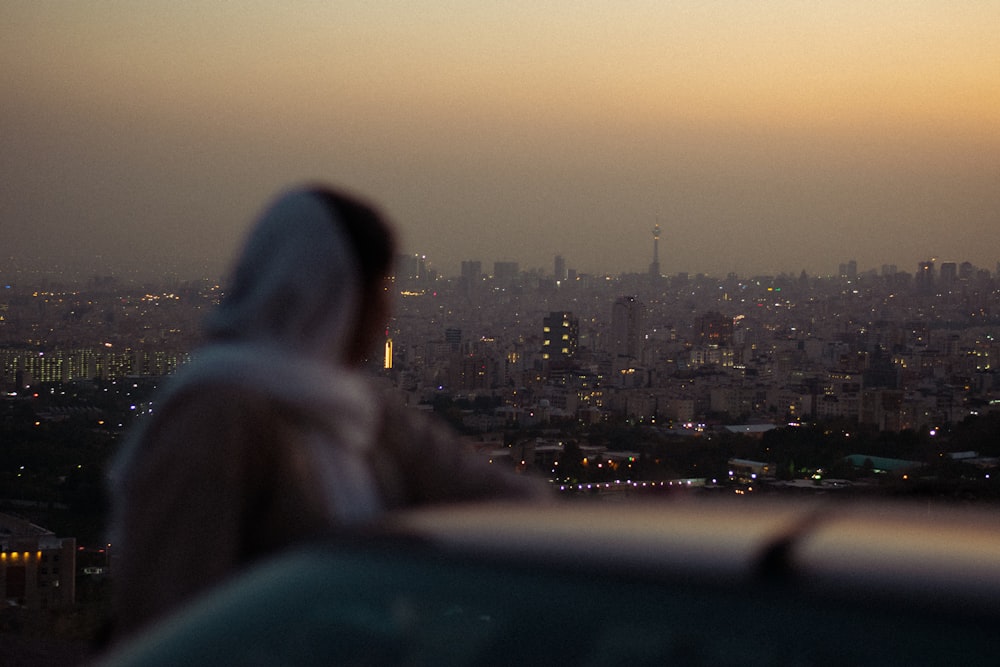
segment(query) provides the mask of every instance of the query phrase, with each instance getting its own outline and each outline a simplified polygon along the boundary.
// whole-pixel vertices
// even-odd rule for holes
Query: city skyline
[[[22,285],[40,286],[42,280],[78,282],[109,278],[150,283],[201,280],[217,281],[224,285],[229,280],[229,266],[221,268],[185,258],[173,258],[156,267],[126,262],[114,265],[99,257],[74,263],[61,263],[50,258],[38,257],[18,258],[0,258],[0,281],[17,281]],[[421,253],[400,253],[395,264],[395,277],[400,278],[427,278],[449,280],[469,277],[470,266],[478,277],[510,279],[520,274],[564,280],[577,276],[597,276],[620,277],[652,274],[655,262],[651,262],[644,268],[590,272],[579,270],[572,259],[558,253],[550,256],[547,263],[537,265],[524,263],[512,257],[463,258],[455,271],[442,270],[434,258]],[[990,265],[979,265],[962,257],[947,257],[934,255],[914,259],[902,265],[886,262],[864,265],[850,256],[832,260],[822,267],[801,266],[798,270],[769,273],[740,273],[732,270],[719,273],[690,272],[659,266],[663,279],[680,276],[695,277],[699,275],[720,280],[734,276],[742,280],[781,276],[797,278],[803,273],[812,278],[857,277],[867,275],[907,274],[916,278],[928,266],[933,276],[940,274],[943,266],[956,274],[965,266],[974,272],[985,271],[994,277],[1000,276],[1000,260]],[[653,253],[656,244],[650,241],[649,253]]]
[[[1000,253],[995,231],[1000,220],[1000,81],[993,70],[1000,53],[993,27],[1000,22],[1000,4],[932,2],[886,6],[768,1],[761,3],[516,4],[513,8],[428,2],[386,7],[363,2],[226,5],[154,0],[146,3],[8,3],[1,12],[5,27],[0,46],[0,128],[0,231],[7,254],[92,264],[95,272],[131,265],[155,269],[179,263],[225,272],[255,214],[283,188],[305,181],[327,181],[360,193],[380,204],[399,227],[403,252],[427,254],[443,275],[456,275],[463,259],[514,259],[526,267],[548,267],[557,253],[581,273],[645,272],[650,262],[649,229],[662,225],[659,259],[665,273],[765,275],[833,271],[851,247],[860,267],[894,264],[903,270],[934,256],[994,269]]]

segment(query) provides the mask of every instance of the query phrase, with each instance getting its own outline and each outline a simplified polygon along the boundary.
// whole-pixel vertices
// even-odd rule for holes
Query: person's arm
[[[390,404],[385,407],[383,423],[376,443],[375,466],[386,492],[390,506],[449,502],[491,500],[523,500],[546,501],[553,499],[552,491],[542,479],[528,475],[521,475],[499,464],[491,464],[483,457],[462,449],[456,433],[445,423],[435,417],[404,406]]]

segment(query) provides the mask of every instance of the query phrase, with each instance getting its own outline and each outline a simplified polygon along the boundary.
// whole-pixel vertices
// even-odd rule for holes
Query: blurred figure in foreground
[[[548,498],[544,483],[497,468],[459,451],[452,431],[415,410],[391,404],[378,395],[357,370],[388,320],[389,296],[386,284],[394,254],[393,232],[377,211],[361,201],[324,187],[288,192],[267,209],[249,236],[228,293],[205,325],[207,344],[172,379],[154,405],[156,411],[131,436],[116,461],[112,476],[112,538],[117,555],[114,583],[115,636],[129,635],[263,556],[330,534],[338,527],[357,526],[397,507],[464,500]]]

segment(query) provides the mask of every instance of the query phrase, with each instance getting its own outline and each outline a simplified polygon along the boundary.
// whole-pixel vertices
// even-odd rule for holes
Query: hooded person
[[[549,495],[543,483],[502,470],[459,451],[452,431],[426,415],[385,400],[358,370],[386,320],[389,302],[386,281],[394,254],[392,231],[376,210],[363,202],[325,187],[294,190],[278,198],[260,217],[235,268],[231,289],[205,323],[206,344],[170,380],[148,416],[131,434],[112,468],[112,539],[115,558],[113,606],[115,635],[131,634],[262,557],[370,520],[391,509],[428,503],[492,499],[544,499]]]

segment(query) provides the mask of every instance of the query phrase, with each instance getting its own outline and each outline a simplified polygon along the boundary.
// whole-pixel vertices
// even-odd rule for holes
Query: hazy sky
[[[0,257],[56,257],[155,268],[169,261],[226,268],[253,216],[279,189],[301,181],[322,180],[348,187],[380,203],[399,226],[405,251],[423,253],[445,274],[457,272],[461,259],[510,260],[551,270],[553,255],[563,254],[569,267],[588,272],[644,271],[652,258],[652,225],[663,225],[660,256],[663,272],[830,273],[853,257],[862,269],[893,263],[910,272],[921,258],[966,261],[994,270],[1000,257],[1000,6],[996,0],[650,1],[457,2],[120,0],[5,0],[0,7]]]

